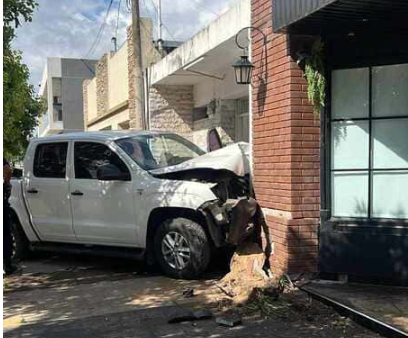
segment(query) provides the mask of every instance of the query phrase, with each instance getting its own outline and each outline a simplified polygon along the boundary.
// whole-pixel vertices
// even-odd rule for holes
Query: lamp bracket
[[[250,26],[242,28],[236,35],[235,38],[235,42],[238,47],[243,50],[245,50],[249,47],[245,47],[240,44],[238,40],[239,36],[243,31],[248,30],[255,30],[261,33],[263,37],[263,45],[265,46],[267,43],[267,38],[264,32],[260,29],[256,27]]]

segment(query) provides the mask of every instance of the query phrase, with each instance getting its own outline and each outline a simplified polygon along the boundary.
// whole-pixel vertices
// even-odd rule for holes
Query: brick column
[[[88,127],[88,87],[89,83],[93,80],[87,79],[83,81],[83,108],[84,126],[84,131],[87,131]]]
[[[150,127],[154,130],[161,130],[170,131],[191,139],[192,135],[193,122],[193,118],[192,114],[194,105],[194,101],[193,86],[183,85],[184,86],[174,85],[158,85],[153,88],[151,88],[150,93],[149,105],[150,109]]]
[[[277,273],[315,272],[317,268],[319,209],[320,204],[319,195],[319,119],[313,113],[307,98],[307,85],[302,72],[289,54],[290,36],[272,33],[272,0],[252,0],[252,25],[262,30],[267,36],[267,46],[263,47],[262,35],[254,30],[252,36],[252,60],[254,64],[252,104],[253,118],[253,155],[255,180],[254,185],[257,198],[265,213],[268,232],[265,237],[272,242],[272,254],[270,259],[272,270]]]

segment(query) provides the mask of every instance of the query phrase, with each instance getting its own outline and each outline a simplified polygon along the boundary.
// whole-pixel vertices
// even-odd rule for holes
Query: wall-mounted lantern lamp
[[[255,67],[250,61],[249,62],[248,56],[244,55],[232,65],[235,71],[235,75],[236,83],[238,84],[242,84],[247,85],[251,83],[252,72]]]
[[[266,37],[264,33],[259,29],[255,27],[245,27],[238,32],[235,37],[235,42],[238,47],[244,51],[243,55],[233,65],[235,73],[236,84],[240,84],[247,85],[251,83],[252,73],[255,66],[251,63],[246,54],[246,50],[249,48],[241,45],[238,40],[239,35],[245,30],[258,30],[263,36],[263,41],[266,46]]]

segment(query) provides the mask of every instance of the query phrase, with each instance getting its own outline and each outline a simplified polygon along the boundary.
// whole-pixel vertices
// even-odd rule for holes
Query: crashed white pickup
[[[31,140],[24,162],[23,177],[19,180],[14,180],[11,200],[13,232],[15,236],[16,254],[22,256],[29,249],[92,253],[140,258],[145,258],[150,262],[156,261],[168,275],[180,278],[192,278],[205,271],[214,248],[238,244],[249,232],[258,208],[250,188],[249,146],[245,143],[238,143],[207,154],[190,142],[175,134],[160,132],[97,132],[67,134]]]

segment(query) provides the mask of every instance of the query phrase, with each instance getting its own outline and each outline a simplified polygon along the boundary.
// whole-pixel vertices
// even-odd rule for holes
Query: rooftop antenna
[[[117,38],[116,37],[112,37],[111,41],[114,45],[114,51],[116,54],[117,50]]]
[[[159,52],[162,53],[163,51],[163,43],[162,28],[163,24],[162,23],[161,4],[161,0],[158,0],[158,42],[157,40]]]

